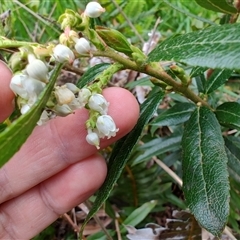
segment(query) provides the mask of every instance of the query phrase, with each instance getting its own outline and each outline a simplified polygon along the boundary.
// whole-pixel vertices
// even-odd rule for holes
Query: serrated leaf
[[[217,107],[215,113],[218,120],[221,125],[240,130],[240,104],[236,102],[226,102]]]
[[[95,80],[96,77],[106,69],[108,68],[110,64],[108,63],[100,63],[90,68],[82,75],[78,81],[77,80],[76,86],[81,89],[82,88],[86,85],[94,80]]]
[[[154,156],[158,155],[171,151],[175,151],[181,148],[181,144],[180,146],[181,140],[181,136],[173,136],[175,137],[161,138],[157,138],[145,144],[138,148],[139,152],[144,152],[136,158],[135,158],[133,163],[132,166],[134,166],[152,158]]]
[[[189,208],[201,226],[216,236],[220,236],[226,224],[229,212],[229,189],[227,165],[227,157],[223,140],[220,126],[213,112],[205,107],[200,107],[195,110],[186,124],[182,140],[183,158],[182,164],[183,170],[183,189],[186,201]]]
[[[208,80],[206,81],[205,90],[205,94],[208,94],[219,88],[221,86],[228,80],[232,73],[232,70],[224,69],[215,69]]]
[[[149,61],[159,61],[164,60],[171,61],[171,60],[184,63],[189,65],[196,66],[206,67],[216,69],[216,68],[227,69],[240,69],[239,59],[240,57],[240,24],[236,23],[237,24],[227,24],[220,26],[212,26],[200,31],[193,32],[182,35],[177,35],[170,38],[164,41],[157,46],[149,55]]]
[[[154,92],[154,94],[150,94],[146,101],[141,105],[140,117],[136,125],[132,131],[116,143],[110,158],[108,166],[108,173],[104,183],[97,194],[96,199],[91,210],[90,211],[87,216],[82,227],[81,232],[86,224],[89,220],[98,210],[104,202],[108,197],[110,193],[121,173],[127,162],[129,157],[141,134],[145,126],[155,112],[158,106],[164,95],[164,92]]]
[[[170,126],[177,125],[184,122],[188,120],[191,114],[194,110],[196,107],[197,106],[191,103],[176,103],[174,106],[162,113],[156,118],[151,123],[151,125],[158,126]]]
[[[206,9],[211,10],[216,12],[220,12],[228,14],[232,14],[237,13],[237,9],[232,6],[228,4],[226,0],[195,0],[200,6]]]
[[[32,132],[36,125],[41,115],[42,111],[46,104],[51,93],[57,78],[63,64],[58,64],[54,70],[51,76],[50,82],[49,82],[44,90],[40,95],[38,100],[33,106],[26,114],[22,115],[0,134],[0,153],[1,151],[0,160],[0,168],[19,150],[22,145],[27,139]]]

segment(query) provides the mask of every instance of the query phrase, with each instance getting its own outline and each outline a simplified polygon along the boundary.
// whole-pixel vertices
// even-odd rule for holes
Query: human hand
[[[29,239],[37,234],[58,218],[59,216],[85,200],[93,194],[101,185],[105,179],[107,168],[104,160],[97,152],[96,147],[89,145],[85,139],[87,133],[84,124],[87,119],[87,112],[84,108],[66,117],[53,119],[43,126],[37,126],[19,152],[15,154],[13,158],[0,169],[0,239]],[[113,118],[119,130],[116,137],[109,139],[105,139],[101,141],[101,148],[105,147],[117,140],[126,134],[132,129],[136,122],[139,114],[139,108],[135,99],[131,93],[121,88],[109,88],[104,90],[103,94],[110,104],[109,109],[109,113]],[[14,95],[9,88],[11,73],[1,61],[0,63],[1,81],[0,96],[0,122],[4,121],[12,112]]]

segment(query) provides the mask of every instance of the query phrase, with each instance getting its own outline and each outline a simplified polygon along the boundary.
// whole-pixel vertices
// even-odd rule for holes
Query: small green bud
[[[131,56],[132,52],[133,52],[130,44],[124,35],[118,31],[117,30],[99,26],[95,28],[98,34],[104,41],[108,46],[116,50],[117,51],[124,53],[129,56]]]
[[[147,58],[145,54],[138,48],[132,45],[131,44],[131,48],[133,52],[132,55],[133,60],[137,63],[141,65],[142,65],[146,62]]]
[[[80,15],[72,10],[68,9],[66,9],[64,14],[63,14],[59,17],[58,21],[61,25],[61,29],[65,29],[67,27],[73,28],[82,23],[82,19]]]
[[[184,86],[185,85],[187,86],[190,82],[190,77],[185,73],[184,69],[183,69],[176,65],[172,65],[171,67],[170,65],[170,68],[175,75],[180,79]]]

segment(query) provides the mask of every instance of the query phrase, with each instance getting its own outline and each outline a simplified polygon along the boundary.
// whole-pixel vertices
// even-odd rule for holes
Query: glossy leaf
[[[61,69],[62,65],[61,64],[57,66],[52,74],[50,81],[44,90],[41,94],[37,102],[33,106],[26,114],[22,115],[0,134],[0,153],[1,151],[0,160],[0,168],[19,150],[22,145],[27,139],[32,132],[36,125],[41,115],[42,111],[46,104],[51,93],[59,73]]]
[[[88,69],[80,78],[77,82],[76,85],[78,88],[82,88],[89,83],[95,80],[96,77],[106,69],[108,68],[110,64],[108,63],[100,63],[102,64],[98,64]]]
[[[200,107],[195,110],[186,124],[182,140],[183,158],[182,164],[183,170],[183,189],[186,201],[189,208],[201,226],[216,236],[220,236],[226,224],[229,212],[229,189],[227,165],[227,157],[225,149],[220,126],[213,112],[205,107]]]
[[[194,110],[196,107],[194,104],[190,103],[177,103],[172,107],[159,115],[152,123],[151,121],[151,125],[160,126],[170,126],[179,124],[184,122],[188,120],[191,114]]]
[[[145,126],[148,122],[156,110],[158,106],[164,95],[164,92],[154,92],[154,94],[151,94],[145,102],[141,106],[140,116],[138,121],[136,125],[132,131],[116,143],[110,158],[108,166],[108,173],[104,183],[100,189],[97,195],[96,199],[92,208],[86,218],[83,225],[82,230],[91,217],[95,214],[104,202],[108,197],[110,193],[121,173],[127,162],[129,157],[141,134]]]
[[[219,69],[215,69],[217,70],[214,70],[210,77],[206,82],[205,89],[205,94],[208,94],[219,88],[221,86],[228,80],[232,73],[232,70]]]
[[[226,0],[195,0],[200,6],[206,9],[211,10],[217,12],[221,12],[227,14],[232,14],[237,13],[237,9],[230,5],[228,3]]]
[[[221,125],[226,126],[230,128],[234,128],[235,129],[240,130],[240,104],[236,102],[226,102],[217,107],[215,113],[218,120]]]
[[[198,66],[211,68],[215,69],[217,68],[236,69],[240,69],[239,61],[240,55],[240,24],[227,24],[220,26],[212,26],[200,31],[193,32],[182,35],[177,35],[170,38],[164,41],[157,46],[149,55],[149,61],[173,60],[174,61],[180,62],[194,66]]]

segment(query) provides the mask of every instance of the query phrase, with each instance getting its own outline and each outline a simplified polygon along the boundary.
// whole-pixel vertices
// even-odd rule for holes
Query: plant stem
[[[129,69],[143,73],[158,79],[164,82],[168,85],[172,86],[173,90],[181,93],[195,103],[198,104],[211,108],[208,104],[207,102],[206,102],[194,93],[191,89],[184,85],[178,82],[177,82],[169,75],[159,67],[159,69],[157,69],[153,67],[149,64],[139,65],[133,61],[127,58],[122,56],[108,47],[106,47],[105,51],[99,51],[99,50],[92,52],[93,56],[101,56],[108,57],[124,65],[127,70],[127,68]]]

